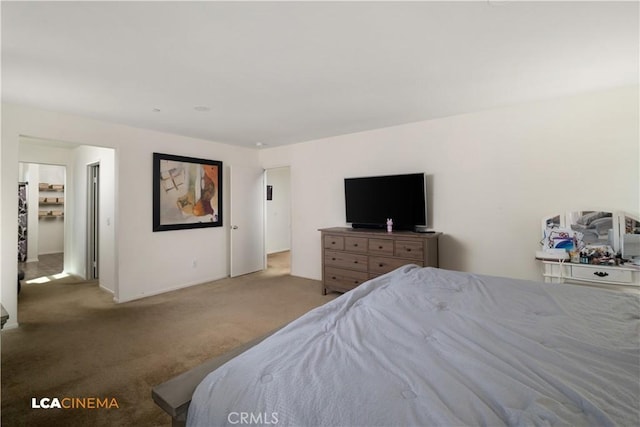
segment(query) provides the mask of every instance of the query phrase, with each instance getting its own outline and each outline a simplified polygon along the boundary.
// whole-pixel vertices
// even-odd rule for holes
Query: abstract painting
[[[222,226],[222,161],[217,161],[158,153],[153,153],[153,231],[159,231]]]

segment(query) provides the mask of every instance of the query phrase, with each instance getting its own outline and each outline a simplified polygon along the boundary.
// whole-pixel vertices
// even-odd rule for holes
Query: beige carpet
[[[339,294],[321,296],[320,282],[288,276],[288,264],[276,256],[269,259],[269,270],[232,279],[226,279],[132,302],[117,305],[112,302],[112,296],[98,288],[97,283],[51,283],[43,285],[24,285],[19,298],[20,328],[2,331],[1,366],[2,386],[1,419],[4,426],[170,426],[170,418],[153,403],[150,395],[152,387],[204,361],[267,332],[334,298]],[[31,409],[32,397],[81,397],[116,398],[120,409]]]

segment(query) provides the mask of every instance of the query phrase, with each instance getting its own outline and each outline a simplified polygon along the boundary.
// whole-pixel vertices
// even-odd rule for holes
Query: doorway
[[[23,271],[25,281],[36,280],[61,273],[64,269],[65,213],[65,200],[66,167],[62,165],[31,163],[20,162],[19,167],[20,181],[25,183],[25,199],[23,205],[25,211],[24,230],[25,239],[22,243],[21,254],[19,269]]]
[[[92,281],[102,289],[114,294],[114,300],[118,298],[115,243],[116,239],[115,221],[116,217],[116,151],[112,148],[92,146],[69,142],[29,137],[20,137],[20,164],[32,163],[42,165],[56,164],[65,166],[64,209],[64,216],[57,220],[65,225],[62,266],[61,270],[64,274],[80,281]],[[31,212],[38,212],[38,179],[30,178],[30,193],[35,189],[36,199],[30,203]],[[28,237],[33,238],[31,231],[37,229],[38,219],[35,215],[36,227],[30,227]],[[97,178],[94,189],[89,183],[93,183],[92,173]],[[92,261],[88,264],[88,258],[95,258],[96,262],[95,269]],[[93,194],[93,202],[88,201],[91,190]],[[93,212],[89,214],[89,205],[94,206]],[[92,280],[91,276],[99,276],[99,280]],[[19,181],[27,180],[20,176]]]
[[[290,166],[266,169],[266,206],[265,210],[266,236],[266,242],[267,268],[276,270],[290,274],[291,264],[291,182]]]

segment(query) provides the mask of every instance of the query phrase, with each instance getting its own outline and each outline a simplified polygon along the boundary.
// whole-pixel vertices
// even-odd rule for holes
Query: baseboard
[[[115,292],[114,291],[99,284],[99,288],[107,292],[113,294],[111,295],[115,295]]]
[[[215,281],[224,279],[229,277],[226,275],[218,278],[214,278],[204,281],[190,282],[167,288],[160,290],[124,298],[114,298],[114,302],[119,303],[124,303],[137,300],[170,292],[194,286],[206,284]]]
[[[19,327],[19,323],[18,322],[14,322],[10,323],[8,320],[7,322],[2,328],[3,332],[5,330],[15,329]]]
[[[291,277],[293,277],[308,280],[322,283],[322,279],[321,277],[317,279],[315,278],[304,276],[303,276],[296,274],[290,274]]]
[[[281,249],[274,250],[267,252],[267,255],[271,255],[279,253],[284,252],[290,251],[290,248],[285,248]]]

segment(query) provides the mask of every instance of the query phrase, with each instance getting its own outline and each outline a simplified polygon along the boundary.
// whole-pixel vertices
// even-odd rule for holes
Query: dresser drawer
[[[632,271],[609,268],[604,268],[596,266],[581,266],[571,265],[571,276],[576,279],[595,280],[602,282],[633,283]]]
[[[354,254],[335,251],[325,250],[324,262],[326,266],[350,269],[367,272],[368,257],[365,255]]]
[[[332,288],[337,288],[349,290],[354,288],[368,280],[368,273],[363,272],[329,267],[325,267],[324,272],[324,286]]]
[[[369,272],[373,275],[380,275],[391,271],[395,269],[404,265],[411,264],[416,264],[421,266],[422,262],[410,261],[406,259],[402,259],[382,257],[378,257],[370,256],[369,259]]]
[[[372,238],[368,240],[368,245],[369,253],[373,254],[382,255],[388,255],[393,256],[394,252],[394,244],[393,240],[387,239],[378,239]]]
[[[344,237],[340,236],[336,236],[328,235],[324,237],[323,246],[327,249],[344,250]]]
[[[345,250],[352,252],[359,252],[366,253],[368,249],[368,239],[366,238],[349,237],[345,237],[344,242]]]
[[[424,256],[423,247],[423,242],[405,240],[405,241],[399,240],[395,242],[395,256],[399,257],[403,257],[421,260]]]
[[[320,229],[321,233],[322,270],[323,294],[332,291],[346,292],[358,286],[369,279],[374,278],[408,264],[438,267],[438,239],[440,233],[428,234],[422,234],[405,231],[394,231],[390,233],[385,230],[356,230],[344,227]]]

